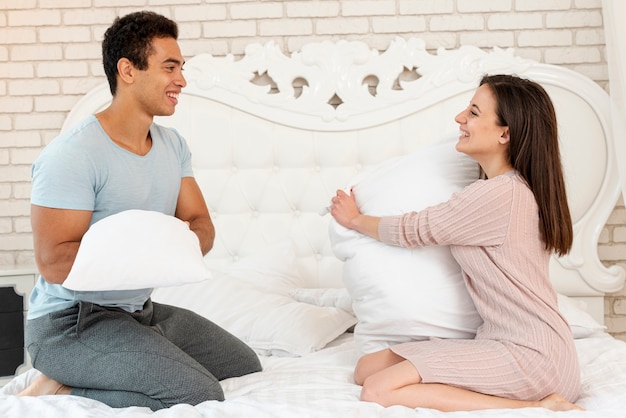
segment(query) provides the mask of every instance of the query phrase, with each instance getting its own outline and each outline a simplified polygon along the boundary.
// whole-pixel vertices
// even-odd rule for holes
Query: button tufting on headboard
[[[467,46],[454,50],[425,51],[423,40],[397,38],[384,53],[372,50],[362,42],[326,42],[310,44],[288,57],[273,43],[249,46],[241,60],[200,54],[186,61],[187,85],[174,116],[156,119],[159,123],[177,128],[190,144],[196,176],[216,223],[217,243],[206,259],[212,266],[224,267],[238,257],[254,254],[268,245],[289,238],[295,242],[298,259],[310,286],[341,286],[341,265],[331,252],[327,231],[328,216],[318,215],[338,188],[348,187],[351,178],[383,160],[416,150],[428,143],[459,132],[453,117],[466,106],[483,73],[515,73],[542,83],[555,102],[559,124],[565,174],[575,226],[575,245],[570,255],[553,261],[552,274],[556,289],[568,295],[594,297],[599,301],[604,292],[620,290],[625,276],[622,267],[605,268],[597,257],[597,239],[620,194],[610,126],[610,108],[607,94],[595,83],[575,71],[515,57],[512,50],[484,50]],[[64,126],[106,105],[111,96],[101,86],[75,107]],[[269,85],[259,86],[250,81],[266,72],[276,87],[270,93]],[[399,74],[408,71],[417,75],[399,82]],[[294,95],[294,80],[298,78],[302,87],[299,95]],[[335,94],[342,102],[333,107],[328,102]],[[366,84],[378,79],[376,86]]]

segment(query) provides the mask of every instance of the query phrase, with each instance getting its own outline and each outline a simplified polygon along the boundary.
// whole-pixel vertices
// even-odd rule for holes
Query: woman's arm
[[[424,209],[418,212],[408,212],[402,215],[379,217],[370,216],[360,213],[353,195],[349,195],[340,189],[332,199],[331,214],[339,224],[391,245],[413,248],[428,245],[458,245],[491,246],[501,244],[506,234],[510,219],[514,190],[518,193],[533,193],[524,186],[513,180],[511,176],[500,176],[488,181],[478,181],[451,196],[450,200]]]

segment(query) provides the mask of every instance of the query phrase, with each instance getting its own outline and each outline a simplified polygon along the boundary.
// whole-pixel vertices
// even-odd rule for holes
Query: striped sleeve
[[[452,196],[449,201],[430,207],[418,212],[412,212],[401,215],[382,218],[378,229],[380,240],[388,244],[410,248],[431,245],[497,246],[503,243],[509,228],[514,187],[525,187],[515,182],[508,176],[500,176],[490,180],[479,180]]]

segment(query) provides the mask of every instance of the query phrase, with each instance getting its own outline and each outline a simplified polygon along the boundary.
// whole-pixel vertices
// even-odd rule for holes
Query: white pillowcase
[[[353,314],[352,300],[346,288],[298,288],[289,293],[291,297],[300,302],[306,303],[318,306],[335,307],[342,309]]]
[[[584,302],[572,299],[562,294],[557,294],[558,302],[558,306],[561,313],[566,319],[569,324],[572,331],[573,338],[577,339],[586,338],[597,332],[606,330],[606,326],[599,324],[590,314],[586,312],[586,305]]]
[[[585,302],[573,299],[564,295],[557,293],[559,310],[565,318],[570,326],[572,332],[573,338],[578,339],[590,337],[596,333],[605,331],[607,327],[600,324],[586,311],[587,307]],[[293,290],[290,294],[297,300],[303,302],[319,306],[334,306],[353,313],[352,306],[352,301],[346,288],[303,288]]]
[[[128,210],[107,217],[93,224],[83,236],[75,261],[67,278],[62,285],[66,288],[78,291],[99,291],[140,289],[167,286],[172,286],[209,279],[211,275],[204,262],[197,235],[180,219],[156,211],[136,210]]]
[[[461,274],[461,270],[446,246],[409,249],[387,245],[341,226],[332,219],[329,228],[333,253],[344,262],[343,280],[352,298],[354,311],[359,319],[354,331],[358,349],[363,353],[373,352],[403,342],[425,339],[432,336],[444,338],[472,338],[477,328],[482,322],[466,289]],[[478,166],[475,161],[454,149],[456,138],[448,138],[427,146],[409,155],[383,163],[352,185],[360,210],[366,214],[378,216],[395,215],[422,209],[449,199],[452,193],[460,190],[478,178]]]
[[[356,323],[354,315],[344,310],[333,307],[322,307],[299,302],[288,296],[290,292],[302,286],[304,282],[296,267],[295,251],[291,242],[274,245],[261,254],[245,258],[234,264],[225,272],[205,282],[167,289],[156,289],[151,297],[154,301],[187,308],[207,318],[230,332],[245,342],[259,354],[281,356],[301,356],[321,349]]]

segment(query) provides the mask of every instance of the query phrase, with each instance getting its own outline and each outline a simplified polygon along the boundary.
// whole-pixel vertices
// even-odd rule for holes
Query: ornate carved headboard
[[[597,240],[619,196],[619,183],[611,135],[610,106],[607,94],[593,81],[573,71],[516,57],[511,49],[486,51],[470,46],[428,53],[422,40],[397,38],[384,53],[371,49],[363,42],[310,43],[288,57],[274,43],[249,45],[241,59],[200,54],[187,61],[184,74],[188,82],[174,116],[156,119],[159,123],[176,128],[188,141],[193,153],[195,173],[211,211],[219,235],[207,261],[210,265],[222,268],[238,258],[258,252],[269,244],[291,237],[296,244],[299,260],[311,287],[341,287],[341,263],[332,255],[327,230],[329,217],[318,214],[337,188],[342,188],[354,174],[385,159],[406,153],[458,131],[454,116],[466,106],[481,76],[486,73],[514,73],[541,83],[550,94],[556,106],[568,192],[575,226],[575,244],[570,255],[552,260],[552,278],[560,293],[587,299],[592,314],[601,321],[603,316],[603,293],[621,289],[625,271],[619,267],[605,268],[597,256]],[[65,126],[106,106],[110,100],[107,85],[99,86],[80,101],[68,116]]]

